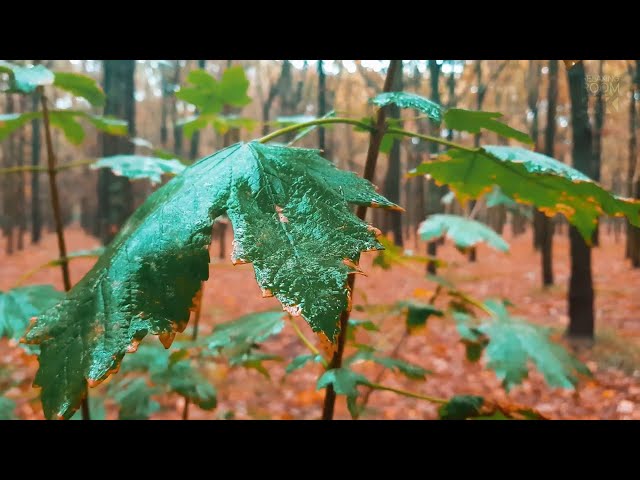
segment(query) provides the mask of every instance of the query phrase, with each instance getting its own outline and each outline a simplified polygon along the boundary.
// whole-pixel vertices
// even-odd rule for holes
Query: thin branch
[[[447,399],[425,395],[416,393],[379,384],[375,383],[368,384],[372,389],[379,390],[388,391],[404,396],[424,400],[433,403],[440,404],[444,404],[449,403]]]
[[[375,128],[371,133],[363,177],[367,180],[373,181],[381,142],[385,134],[386,124],[386,107],[378,109]],[[340,332],[339,332],[337,349],[332,358],[328,368],[331,369],[341,368],[350,314],[349,310],[344,310],[340,317]],[[325,396],[323,405],[322,420],[333,420],[336,395],[333,385],[329,385],[325,391]],[[391,91],[392,84],[397,71],[401,75],[401,60],[391,60],[387,73],[383,90],[385,92]],[[365,219],[367,208],[364,204],[357,207],[356,214],[361,220]],[[355,283],[355,274],[348,277],[348,290],[352,295]]]
[[[66,245],[64,235],[64,226],[62,219],[59,196],[56,180],[56,158],[53,147],[47,99],[44,93],[44,89],[41,85],[39,89],[43,117],[47,154],[48,175],[49,181],[51,201],[58,244],[61,270],[63,279],[64,288],[67,293],[71,288],[71,283],[68,264]],[[88,393],[85,386],[85,392],[82,402],[82,420],[90,420],[90,415],[88,401]]]

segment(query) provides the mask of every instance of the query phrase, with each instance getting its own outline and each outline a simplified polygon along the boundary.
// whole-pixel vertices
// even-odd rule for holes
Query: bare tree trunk
[[[42,226],[39,172],[33,171],[31,174],[31,229],[32,227],[31,242],[34,244],[40,242],[42,231]],[[40,119],[34,119],[31,123],[31,165],[35,167],[40,166],[41,135],[40,132]],[[32,94],[32,111],[38,111],[40,99],[37,90]],[[39,64],[38,59],[33,64]]]
[[[26,217],[26,200],[25,177],[25,172],[22,172],[17,175],[16,182],[16,196],[14,200],[16,206],[15,210],[16,214],[17,238],[16,247],[18,251],[24,249],[24,236],[27,230]],[[26,143],[25,130],[21,128],[18,135],[16,162],[16,166],[23,167],[25,163],[25,147]],[[20,111],[27,112],[27,96],[20,96]]]
[[[593,179],[599,182],[601,177],[602,134],[602,130],[605,119],[605,105],[603,92],[604,88],[603,82],[604,70],[604,60],[600,60],[598,72],[599,77],[598,82],[598,89],[595,102],[593,146],[593,162],[592,171]],[[599,245],[599,225],[596,226],[592,239],[592,243],[595,247]]]
[[[130,182],[127,178],[113,175],[110,170],[101,169],[99,173],[98,186],[99,195],[98,212],[101,219],[100,237],[104,244],[109,243],[133,211],[133,196]],[[104,60],[104,88],[107,98],[105,109],[105,114],[128,120],[129,136],[135,136],[135,101],[134,94],[135,60]],[[125,138],[112,136],[104,134],[102,138],[102,151],[104,156],[135,153],[135,146]]]
[[[554,153],[556,126],[556,114],[558,87],[558,60],[550,60],[548,70],[549,79],[547,99],[548,104],[547,111],[547,121],[545,135],[545,154],[554,158]],[[540,247],[542,263],[542,279],[543,287],[553,285],[552,249],[553,239],[553,226],[552,219],[544,215],[540,222]]]
[[[594,309],[594,295],[591,264],[591,250],[575,227],[571,225],[570,232],[571,273],[569,284],[569,321],[568,336],[575,338],[579,337],[593,339],[595,322]],[[579,62],[568,70],[569,88],[571,100],[571,116],[573,136],[573,147],[572,151],[573,167],[589,176],[593,167],[592,154],[592,133],[588,113],[588,96],[584,66],[583,62]]]
[[[640,60],[636,61],[635,69],[630,68],[630,73],[632,77],[632,82],[629,117],[629,148],[628,171],[628,191],[630,197],[640,198],[640,172],[638,171],[637,128],[637,111],[636,106],[637,102],[636,97],[640,91]],[[627,254],[631,261],[633,268],[640,268],[640,229],[632,225],[627,220]]]
[[[14,180],[9,175],[5,175],[3,179],[3,211],[4,215],[3,228],[3,232],[6,238],[6,254],[11,255],[14,251],[14,238],[13,234],[15,223],[15,201],[13,197],[15,188]],[[11,134],[2,144],[4,167],[15,166],[15,134]],[[6,113],[10,114],[15,112],[14,103],[14,97],[11,93],[6,96]]]
[[[318,117],[322,117],[327,113],[326,100],[326,76],[324,71],[323,60],[318,60]],[[326,153],[323,154],[325,158],[331,159],[329,154],[326,150],[325,137],[325,130],[322,126],[318,128],[318,148]]]
[[[189,157],[192,161],[198,159],[199,155],[200,131],[195,131],[191,139],[190,149],[190,153]],[[198,60],[198,68],[204,70],[206,66],[206,60]],[[196,115],[198,112],[196,109]]]
[[[398,140],[394,140],[389,157],[388,167],[384,183],[384,188],[385,196],[391,201],[397,204],[400,204],[400,183],[401,179],[400,150],[400,144]],[[393,235],[394,241],[398,246],[403,246],[402,223],[401,213],[396,211],[391,211],[387,213],[389,229]],[[402,80],[402,63],[401,63],[394,77],[392,91],[401,91],[403,87]],[[394,104],[389,107],[389,118],[394,119],[400,119],[400,109]]]

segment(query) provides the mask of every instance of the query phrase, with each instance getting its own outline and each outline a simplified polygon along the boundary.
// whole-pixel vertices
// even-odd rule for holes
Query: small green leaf
[[[23,93],[32,93],[37,87],[42,86],[51,85],[54,81],[54,73],[42,65],[32,65],[24,67],[4,61],[0,61],[0,73],[9,73],[12,78],[10,89]]]
[[[300,355],[294,358],[287,366],[285,371],[287,375],[288,374],[293,373],[292,372],[302,368],[309,362],[321,363],[323,358],[319,355],[311,354],[303,354],[305,355]]]
[[[407,309],[406,321],[406,325],[409,330],[424,326],[431,315],[435,315],[440,317],[444,316],[444,312],[433,305],[411,300],[409,301],[403,301],[398,303],[399,307]]]
[[[0,291],[0,338],[4,337],[17,340],[24,334],[28,324],[32,318],[61,301],[65,294],[56,290],[50,285],[33,285],[31,286],[21,287],[10,290],[4,293]]]
[[[14,420],[18,418],[15,414],[16,403],[12,400],[3,396],[0,396],[0,420]]]
[[[318,125],[313,125],[300,131],[287,145],[290,146],[292,145],[310,133],[318,127]],[[336,115],[335,110],[331,110],[321,117],[320,118],[322,119],[335,117]],[[322,127],[327,129],[327,126]]]
[[[404,92],[382,92],[369,101],[380,108],[390,104],[394,104],[401,108],[409,108],[417,110],[423,113],[436,122],[440,122],[442,118],[442,107],[436,103],[426,98],[412,93]]]
[[[114,117],[85,114],[86,118],[99,130],[111,135],[118,136],[126,136],[128,133],[128,122]]]
[[[191,139],[194,133],[204,128],[208,125],[209,121],[208,116],[195,115],[187,118],[178,122],[177,125],[182,127],[184,135],[187,139]]]
[[[333,388],[337,395],[345,395],[348,397],[357,397],[358,394],[357,385],[369,385],[370,383],[366,377],[347,368],[337,368],[326,371],[317,381],[317,390],[333,385]]]
[[[422,240],[427,241],[433,240],[440,237],[444,234],[455,243],[456,247],[464,249],[474,246],[481,242],[485,242],[492,247],[501,251],[508,251],[509,245],[491,228],[477,221],[456,215],[446,214],[435,214],[429,216],[420,226],[418,232]]]
[[[503,193],[500,187],[494,186],[491,192],[486,195],[486,204],[489,208],[498,206],[503,205],[509,209],[513,209],[518,207],[518,203]]]
[[[480,133],[481,129],[485,129],[496,133],[506,138],[511,138],[524,143],[532,144],[533,142],[530,137],[526,134],[510,127],[503,123],[495,120],[503,115],[498,112],[491,112],[475,111],[453,108],[447,111],[444,115],[444,119],[447,126],[450,129],[461,131],[466,131],[475,134]]]
[[[247,94],[249,86],[249,81],[246,76],[244,69],[240,66],[233,66],[228,68],[223,72],[219,87],[220,96],[223,103],[231,106],[240,107],[244,106],[251,102],[251,98]]]
[[[283,361],[282,357],[277,355],[257,352],[251,351],[250,351],[232,355],[229,358],[229,364],[232,366],[241,366],[248,369],[254,369],[269,379],[271,377],[262,362],[267,361]]]
[[[143,378],[135,378],[127,382],[120,382],[119,386],[120,388],[113,397],[116,402],[119,406],[119,420],[146,420],[154,413],[160,409],[160,405],[155,401],[151,399],[151,396],[159,392],[158,388],[147,384],[147,381]]]
[[[54,86],[58,87],[71,93],[75,96],[84,98],[92,105],[98,107],[104,106],[106,97],[104,92],[94,79],[84,74],[65,72],[55,72]]]
[[[246,346],[262,342],[268,338],[281,332],[284,327],[283,312],[279,311],[266,311],[246,315],[227,323],[220,324],[215,327],[213,332],[207,339],[209,349],[214,350],[222,347],[229,348],[234,348]]]
[[[187,167],[179,161],[174,159],[168,160],[148,156],[136,155],[115,155],[113,156],[100,158],[96,163],[91,166],[92,169],[107,168],[111,169],[115,175],[124,176],[133,180],[142,179],[146,179],[150,180],[152,184],[160,184],[162,175],[178,175]]]
[[[26,124],[32,120],[41,117],[41,112],[28,112],[26,113],[22,113],[0,114],[0,141],[4,140],[7,137],[13,132]]]
[[[373,351],[360,350],[346,360],[345,361],[345,365],[349,366],[359,361],[371,361],[380,365],[387,369],[400,373],[410,379],[417,380],[424,380],[426,375],[431,372],[418,365],[413,364],[396,358],[375,355]]]
[[[151,379],[155,384],[167,386],[169,390],[185,397],[204,410],[213,410],[217,405],[217,393],[215,387],[210,383],[197,371],[192,366],[189,360],[184,360],[173,363],[169,363],[167,368],[162,371],[158,371],[152,372]]]
[[[51,111],[49,114],[51,125],[61,129],[68,141],[75,145],[79,145],[84,140],[85,134],[83,127],[75,118],[77,113],[73,111]]]
[[[447,403],[439,407],[438,413],[441,420],[464,420],[470,417],[478,416],[480,414],[480,410],[484,403],[484,398],[480,396],[466,395],[458,395],[451,398],[448,403]]]
[[[489,343],[486,349],[487,366],[495,371],[507,391],[515,385],[520,384],[528,375],[528,362],[532,362],[544,376],[549,386],[569,389],[573,389],[578,380],[576,373],[589,375],[590,373],[586,366],[573,357],[561,346],[550,341],[548,329],[531,324],[520,318],[510,316],[502,302],[489,300],[485,302],[486,307],[493,312],[494,317],[490,320],[483,321],[477,330],[489,337]]]

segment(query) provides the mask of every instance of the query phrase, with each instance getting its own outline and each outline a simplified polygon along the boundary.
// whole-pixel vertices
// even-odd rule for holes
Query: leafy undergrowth
[[[385,374],[382,384],[435,396],[481,395],[496,402],[514,403],[535,408],[548,418],[640,419],[640,321],[634,312],[640,311],[640,300],[633,290],[640,280],[640,271],[633,271],[623,260],[623,237],[617,244],[613,237],[602,234],[600,247],[594,252],[594,272],[597,316],[601,340],[593,351],[581,350],[576,353],[594,372],[594,378],[582,380],[576,392],[548,388],[539,373],[532,371],[528,380],[505,393],[494,373],[468,361],[452,320],[431,317],[426,329],[409,338],[400,357],[432,371],[425,382],[416,382],[399,375]],[[509,254],[497,252],[483,245],[478,248],[478,262],[470,265],[450,242],[439,249],[439,256],[452,263],[447,273],[459,288],[477,297],[505,297],[514,304],[513,313],[562,331],[567,321],[565,301],[569,268],[567,235],[555,236],[554,247],[556,285],[547,294],[540,289],[539,256],[533,254],[530,234],[513,238],[508,230],[505,237],[511,248]],[[323,392],[315,389],[321,366],[313,364],[284,376],[287,362],[269,362],[270,381],[257,371],[213,363],[205,372],[218,389],[218,408],[209,412],[192,407],[191,419],[230,418],[319,418]],[[280,307],[274,298],[263,299],[251,265],[232,266],[228,258],[211,266],[211,278],[205,288],[201,333],[209,333],[215,324],[250,312]],[[427,296],[435,287],[424,279],[421,266],[397,267],[384,271],[370,265],[376,254],[363,254],[361,265],[369,277],[358,276],[354,305],[390,305],[402,300]],[[20,418],[42,419],[41,407],[31,383],[37,367],[37,361],[6,340],[0,340],[0,389],[17,404],[16,412]],[[396,419],[437,418],[437,405],[399,396],[389,392],[376,391],[371,395],[368,408],[361,418]],[[0,252],[0,290],[7,290],[22,273],[56,256],[55,236],[49,233],[38,247],[28,246],[26,250],[9,257]],[[354,318],[374,320],[380,327],[380,332],[358,332],[383,352],[391,351],[404,330],[404,318],[374,313],[365,314],[354,310]],[[289,359],[307,353],[288,324],[280,335],[264,343],[263,351]],[[155,397],[161,408],[151,416],[158,419],[179,419],[184,401],[175,395]],[[69,251],[96,248],[98,242],[73,226],[67,232]],[[61,289],[60,271],[56,269],[41,270],[28,283],[52,283]],[[72,281],[77,282],[91,267],[94,259],[78,259],[71,263]],[[379,366],[367,361],[353,368],[371,378],[376,377]],[[336,418],[350,418],[344,400],[339,398]],[[117,418],[115,403],[106,404],[106,418]],[[313,335],[305,323],[299,320],[298,324],[309,337]],[[211,257],[217,259],[218,243],[214,241]],[[416,249],[412,239],[407,248]],[[143,343],[158,341],[154,338],[148,338]]]

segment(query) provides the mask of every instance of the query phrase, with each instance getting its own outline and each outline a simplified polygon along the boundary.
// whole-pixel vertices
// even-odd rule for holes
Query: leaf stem
[[[362,397],[362,401],[360,405],[357,409],[357,412],[353,419],[355,420],[359,419],[360,415],[364,410],[369,400],[371,394],[375,388],[371,386],[369,387]],[[404,331],[397,344],[389,355],[390,358],[395,358],[410,335],[410,331],[408,327]],[[442,286],[439,284],[433,294],[428,301],[432,306],[442,290]],[[379,384],[385,373],[385,368],[381,368],[375,379],[374,384]]]
[[[412,137],[419,138],[423,140],[447,146],[472,153],[476,153],[481,151],[481,148],[466,147],[457,143],[453,142],[437,137],[435,137],[419,133],[396,128],[388,128],[387,133],[407,136],[408,137]]]
[[[292,316],[290,314],[289,317],[290,323],[294,331],[298,337],[303,343],[311,353],[322,358],[322,364],[324,368],[328,367],[328,362],[324,358],[321,353],[302,332]]]
[[[432,403],[441,404],[445,404],[449,401],[446,399],[440,398],[421,394],[391,387],[375,383],[371,383],[367,385],[372,389],[379,390],[388,391],[404,396],[424,400]]]
[[[64,232],[64,226],[62,219],[59,196],[56,180],[56,158],[53,147],[47,99],[44,93],[44,88],[40,85],[39,90],[43,117],[47,154],[47,167],[50,189],[51,202],[58,243],[59,255],[64,287],[66,293],[71,289],[71,285]],[[88,401],[88,392],[85,386],[85,393],[82,403],[82,420],[90,420],[90,415]]]
[[[345,117],[333,117],[329,118],[323,118],[317,119],[307,122],[300,123],[288,126],[277,130],[257,140],[259,143],[266,143],[282,135],[302,129],[313,126],[329,124],[350,124],[371,131],[376,130],[371,125],[359,120]]]
[[[363,177],[369,181],[373,180],[381,143],[386,131],[386,107],[378,109],[375,127],[373,130],[367,125],[371,133]],[[328,365],[328,369],[341,368],[350,314],[350,310],[344,310],[341,315],[337,349]],[[333,385],[329,385],[326,389],[323,405],[322,420],[333,420],[336,395]],[[385,80],[383,91],[387,92],[391,91],[393,80],[401,65],[401,60],[391,60]],[[356,214],[361,220],[365,219],[367,208],[364,204],[357,207]],[[348,289],[351,295],[353,295],[355,280],[355,275],[348,276]],[[335,119],[325,119],[325,121],[330,120],[337,120]]]

